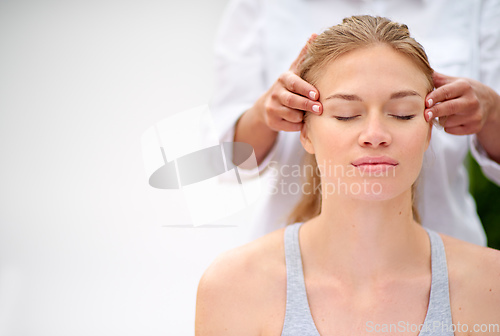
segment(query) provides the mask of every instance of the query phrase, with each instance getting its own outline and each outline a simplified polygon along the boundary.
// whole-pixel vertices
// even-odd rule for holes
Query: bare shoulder
[[[263,312],[270,295],[283,285],[282,279],[283,271],[285,276],[284,280],[286,285],[286,269],[284,257],[283,234],[285,229],[279,229],[249,243],[221,254],[215,259],[202,276],[198,286],[195,328],[197,336],[214,335],[259,335]]]
[[[202,276],[200,283],[215,284],[230,284],[235,285],[234,280],[239,280],[239,284],[243,285],[247,284],[252,285],[257,279],[256,277],[272,271],[283,262],[284,267],[284,228],[282,228],[241,246],[222,253],[215,259]],[[250,274],[254,278],[248,278]]]
[[[500,322],[500,250],[480,246],[445,235],[441,234],[445,247],[448,266],[450,285],[450,298],[452,302],[452,312],[455,320],[464,321],[475,324]]]

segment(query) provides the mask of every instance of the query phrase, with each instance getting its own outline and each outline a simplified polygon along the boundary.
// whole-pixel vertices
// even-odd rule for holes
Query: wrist
[[[235,141],[237,141],[236,138],[237,130],[241,130],[243,129],[247,132],[251,132],[266,137],[273,137],[277,136],[278,132],[270,128],[267,123],[265,119],[265,106],[266,94],[259,98],[253,106],[243,113],[239,120],[237,121],[235,129]]]
[[[490,96],[489,103],[486,108],[487,108],[487,116],[483,126],[481,130],[478,134],[484,131],[488,134],[491,129],[497,131],[500,123],[500,97],[493,89],[489,88],[490,92]]]
[[[499,140],[500,135],[498,131],[500,128],[500,96],[493,89],[489,88],[491,91],[487,117],[480,131],[476,135],[479,142],[486,151],[491,159],[495,161],[500,163],[500,138]]]
[[[270,131],[274,131],[268,125],[265,118],[265,113],[266,109],[265,104],[268,94],[267,92],[259,98],[256,102],[249,110],[244,112],[248,114],[248,118],[252,126],[252,128],[256,128],[260,130],[264,130],[268,129]]]
[[[500,95],[497,94],[494,90],[490,88],[492,92],[492,102],[490,110],[490,113],[488,114],[487,123],[493,124],[496,125],[500,124]]]
[[[257,162],[259,166],[270,151],[278,136],[278,132],[271,129],[266,123],[263,117],[264,115],[263,111],[264,105],[260,98],[253,106],[241,115],[235,126],[234,139],[235,142],[242,142],[250,144],[254,149]]]

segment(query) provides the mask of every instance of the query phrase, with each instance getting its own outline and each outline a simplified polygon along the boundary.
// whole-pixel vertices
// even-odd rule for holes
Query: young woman
[[[306,113],[301,133],[301,143],[313,159],[304,171],[312,174],[303,187],[304,199],[292,213],[293,224],[219,256],[204,274],[199,284],[196,313],[196,335],[283,335],[372,335],[377,332],[387,335],[500,335],[500,252],[461,241],[422,227],[413,208],[413,186],[420,172],[424,153],[429,144],[432,126],[424,117],[424,96],[433,89],[432,72],[423,48],[410,36],[406,26],[378,17],[358,16],[349,18],[318,36],[311,44],[301,67],[301,76],[319,90],[324,110],[322,116]]]

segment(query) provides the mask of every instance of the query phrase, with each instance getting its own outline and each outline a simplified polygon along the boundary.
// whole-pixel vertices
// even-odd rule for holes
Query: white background
[[[148,186],[144,173],[141,149],[141,135],[149,127],[168,116],[209,102],[212,92],[213,68],[213,45],[216,29],[227,0],[195,0],[173,1],[147,0],[53,1],[0,0],[0,335],[72,336],[81,335],[193,335],[196,289],[201,274],[217,254],[245,241],[241,228],[203,229],[167,228],[169,224],[187,224],[191,221],[183,200],[176,191],[157,190]]]

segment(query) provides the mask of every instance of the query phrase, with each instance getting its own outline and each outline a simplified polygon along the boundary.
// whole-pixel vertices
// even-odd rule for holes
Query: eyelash
[[[357,117],[358,116],[346,117],[335,116],[336,119],[342,121],[346,121],[351,120]]]
[[[409,120],[413,119],[416,115],[405,115],[405,116],[391,115],[397,119],[402,120]]]
[[[397,119],[402,120],[409,120],[413,119],[416,115],[404,115],[406,116],[390,115]],[[336,116],[335,118],[340,121],[348,121],[353,119],[359,116],[345,117]]]

